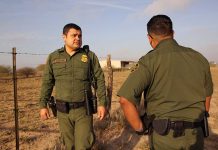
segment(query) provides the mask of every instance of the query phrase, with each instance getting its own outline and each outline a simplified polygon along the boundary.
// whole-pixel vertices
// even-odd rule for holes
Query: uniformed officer
[[[97,56],[91,51],[88,52],[81,48],[82,42],[82,32],[80,27],[75,24],[71,23],[64,26],[63,31],[63,39],[65,44],[64,47],[57,50],[50,54],[47,60],[41,89],[40,102],[40,115],[42,120],[46,120],[50,117],[46,102],[47,102],[50,97],[52,93],[53,87],[55,86],[56,97],[57,101],[57,109],[58,111],[57,116],[61,133],[67,150],[75,149],[80,150],[90,149],[94,142],[93,123],[93,115],[87,115],[84,102],[85,94],[88,93],[88,97],[91,98],[92,94],[90,79],[90,68],[91,68],[97,83],[98,109],[98,116],[101,121],[104,117],[106,112],[105,110],[106,100],[106,91],[105,84],[104,75],[99,63]]]
[[[144,126],[135,107],[140,101],[142,92],[144,91],[147,105],[147,110],[148,119],[151,123],[149,137],[149,144],[151,149],[160,150],[180,150],[184,149],[203,150],[204,146],[204,140],[202,126],[201,122],[204,116],[205,110],[209,112],[209,108],[213,87],[209,64],[207,60],[198,52],[186,47],[180,46],[173,38],[174,33],[171,19],[165,15],[156,15],[151,18],[147,25],[148,39],[153,50],[138,60],[138,68],[131,73],[118,92],[118,96],[120,96],[120,103],[126,117],[126,118],[135,131],[142,134],[144,131]]]

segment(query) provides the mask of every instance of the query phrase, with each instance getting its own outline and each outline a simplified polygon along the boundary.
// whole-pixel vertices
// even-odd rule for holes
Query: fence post
[[[14,92],[14,104],[15,120],[15,128],[16,144],[16,150],[19,150],[19,132],[18,117],[18,110],[17,95],[17,82],[16,67],[16,49],[14,46],[12,49],[13,58],[12,56],[13,62],[13,76]]]
[[[111,55],[108,55],[107,58],[107,68],[108,78],[107,93],[107,97],[108,101],[107,106],[107,110],[110,111],[111,107],[112,96],[112,92],[113,88],[112,89],[113,85],[113,70],[111,64]]]

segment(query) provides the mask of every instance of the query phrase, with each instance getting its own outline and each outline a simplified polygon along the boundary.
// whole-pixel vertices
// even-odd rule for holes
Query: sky
[[[218,1],[216,0],[0,0],[0,65],[12,66],[12,55],[10,53],[13,47],[16,47],[17,53],[17,67],[35,67],[46,62],[48,54],[63,46],[62,33],[63,26],[68,23],[76,23],[82,28],[83,38],[83,45],[89,45],[90,49],[95,52],[99,59],[105,59],[109,53],[112,59],[131,60],[136,61],[142,56],[152,49],[148,42],[147,35],[146,24],[152,16],[159,14],[166,14],[173,20],[174,36],[177,42],[181,45],[192,48],[204,55],[210,61],[218,62]]]

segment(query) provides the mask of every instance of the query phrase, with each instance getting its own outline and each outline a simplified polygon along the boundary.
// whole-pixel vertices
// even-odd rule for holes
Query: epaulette
[[[60,53],[60,52],[64,52],[64,47],[61,48],[56,50],[56,51]]]
[[[83,50],[84,50],[86,54],[88,54],[90,50],[89,49],[89,45],[85,45],[83,46]]]
[[[138,69],[139,65],[137,62],[135,65],[130,68],[131,72],[133,72]]]

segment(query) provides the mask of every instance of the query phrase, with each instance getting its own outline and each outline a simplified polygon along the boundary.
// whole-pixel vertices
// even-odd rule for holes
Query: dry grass
[[[21,150],[25,150],[29,149],[34,150],[39,150],[64,149],[59,139],[60,136],[58,126],[57,119],[53,118],[43,122],[39,118],[39,113],[38,102],[41,83],[41,78],[31,78],[27,79],[18,79],[18,95],[19,117],[19,125],[20,147]],[[147,136],[140,136],[136,135],[126,122],[119,107],[118,98],[116,95],[117,91],[120,87],[128,75],[129,71],[123,72],[114,72],[114,80],[111,113],[110,117],[108,117],[102,122],[100,122],[96,119],[94,119],[94,128],[96,135],[96,142],[93,149],[96,150],[112,150],[110,149],[119,150],[145,150],[149,149]],[[14,115],[13,89],[13,85],[11,81],[0,80],[0,103],[1,101],[0,110],[0,150],[11,150],[15,149]],[[218,110],[217,112],[218,102],[217,100],[218,96],[218,68],[216,67],[211,68],[213,78],[214,86],[214,92],[211,104],[211,108],[209,122],[211,133],[210,137],[205,140],[205,149],[212,150],[216,150],[218,146]]]

